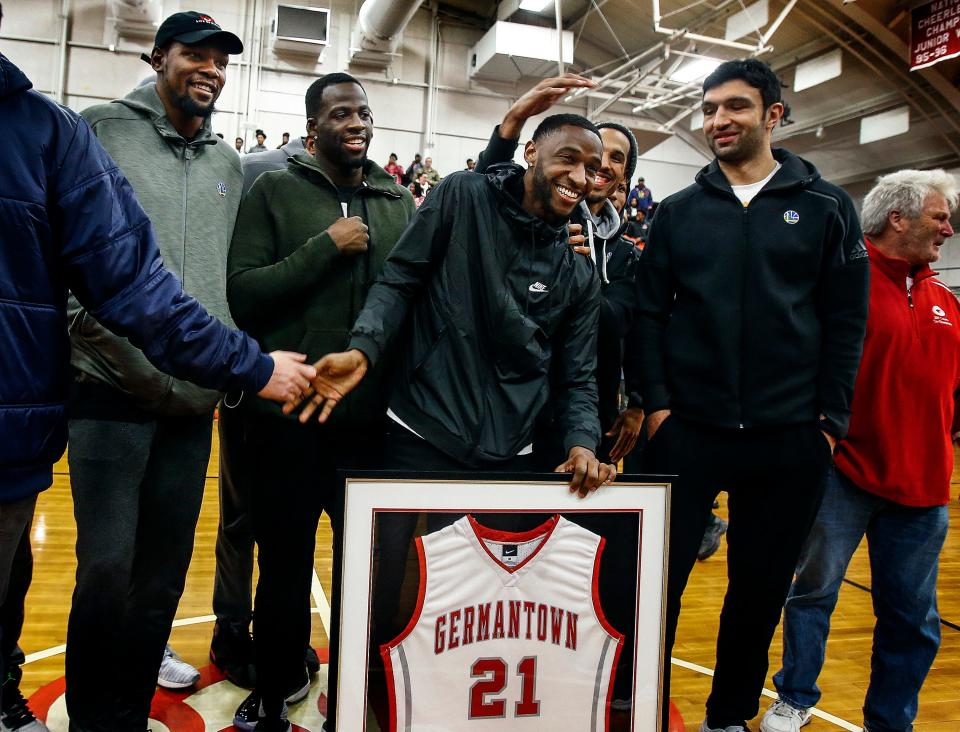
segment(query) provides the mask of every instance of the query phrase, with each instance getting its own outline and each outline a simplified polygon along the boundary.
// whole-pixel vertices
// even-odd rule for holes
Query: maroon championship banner
[[[928,3],[915,8],[911,12],[910,59],[911,71],[922,69],[942,61],[960,56],[960,0],[933,0]]]

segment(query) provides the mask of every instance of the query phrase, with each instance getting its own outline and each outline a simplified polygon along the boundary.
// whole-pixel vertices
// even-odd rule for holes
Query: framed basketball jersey
[[[346,483],[342,593],[335,603],[341,630],[331,659],[339,728],[399,732],[516,732],[565,729],[587,732],[606,732],[619,714],[618,729],[655,730],[659,728],[665,565],[665,529],[670,486],[662,482],[620,481],[580,499],[553,475],[513,477],[504,475],[371,473],[351,476]]]
[[[504,729],[503,719],[511,718],[510,730],[573,729],[595,732],[606,730],[612,682],[624,636],[610,626],[600,605],[598,578],[604,539],[557,515],[528,532],[496,531],[483,526],[470,514],[443,529],[415,539],[420,572],[417,608],[403,634],[381,647],[389,693],[391,730],[439,728],[459,714],[471,722],[471,730]]]

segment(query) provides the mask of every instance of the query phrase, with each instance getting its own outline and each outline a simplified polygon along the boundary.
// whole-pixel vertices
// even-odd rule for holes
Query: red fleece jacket
[[[836,467],[862,489],[902,505],[924,507],[947,504],[954,457],[951,436],[957,425],[955,402],[960,381],[960,306],[952,292],[935,277],[936,273],[926,266],[915,273],[912,288],[906,287],[911,268],[906,261],[887,257],[867,241],[871,270],[869,310],[863,353],[855,387],[849,433],[840,444],[835,459]]]

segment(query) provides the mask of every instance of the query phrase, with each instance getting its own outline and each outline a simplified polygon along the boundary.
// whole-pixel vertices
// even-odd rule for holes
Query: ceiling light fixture
[[[693,60],[681,66],[669,76],[670,80],[682,83],[689,83],[704,78],[717,68],[723,60],[706,57],[702,57]]]
[[[522,10],[533,12],[542,12],[554,0],[521,0],[519,7]]]

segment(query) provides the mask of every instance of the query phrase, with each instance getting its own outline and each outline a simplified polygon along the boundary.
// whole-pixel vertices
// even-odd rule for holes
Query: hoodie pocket
[[[445,340],[447,331],[447,327],[443,326],[438,333],[436,337],[423,354],[417,361],[412,372],[417,374],[426,367],[428,363],[437,351],[441,344],[441,342]]]

